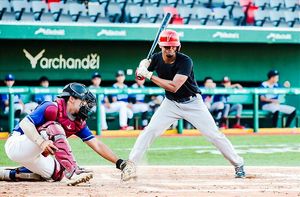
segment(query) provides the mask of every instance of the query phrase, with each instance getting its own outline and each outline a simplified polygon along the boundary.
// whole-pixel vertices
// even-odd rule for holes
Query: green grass
[[[196,137],[162,137],[158,138],[144,157],[144,161],[151,165],[229,165],[229,163],[224,159],[222,155],[207,153],[197,153],[196,151],[201,148],[192,149],[191,146],[208,146],[209,149],[213,149],[212,145],[202,137],[194,136]],[[296,152],[286,152],[266,154],[250,153],[242,154],[245,160],[247,166],[299,166],[300,161],[299,152],[295,151]],[[247,148],[247,146],[258,146],[257,149],[265,149],[265,147],[258,147],[267,144],[277,146],[281,144],[287,144],[291,146],[300,146],[300,135],[277,135],[275,136],[233,136],[229,137],[230,140],[237,149],[242,149],[238,146],[243,145],[243,149]],[[95,153],[86,145],[76,138],[69,140],[76,159],[80,165],[108,165],[109,163]],[[106,144],[118,155],[122,158],[127,158],[136,138],[103,138],[102,141]],[[9,160],[6,155],[4,149],[5,140],[0,140],[0,166],[15,166],[17,164]],[[179,150],[154,150],[161,148],[175,148],[179,147],[183,148]]]

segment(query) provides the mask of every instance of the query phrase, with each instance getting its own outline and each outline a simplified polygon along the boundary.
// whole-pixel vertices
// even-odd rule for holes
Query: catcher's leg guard
[[[24,167],[18,167],[20,168],[10,169],[4,169],[0,170],[0,180],[5,181],[44,181],[46,180],[39,175],[32,172],[26,168]]]
[[[46,130],[46,134],[50,137],[48,138],[53,141],[53,143],[58,149],[54,154],[55,157],[58,162],[65,171],[65,176],[68,178],[72,177],[72,176],[77,168],[77,165],[68,142],[66,138],[65,132],[63,128],[60,124],[53,121],[46,123],[39,128],[40,133],[44,133]],[[58,175],[60,171],[61,170],[58,170]],[[54,179],[58,179],[60,178],[56,178]],[[55,171],[54,174],[56,173]]]

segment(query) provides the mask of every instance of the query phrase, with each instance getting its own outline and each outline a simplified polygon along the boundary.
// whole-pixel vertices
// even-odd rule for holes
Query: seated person
[[[106,112],[109,113],[115,112],[119,111],[120,125],[120,130],[131,130],[135,129],[131,126],[128,126],[128,119],[130,119],[133,117],[133,113],[131,109],[132,105],[128,103],[128,94],[118,94],[116,95],[112,95],[112,102],[110,103],[108,98],[105,99],[105,104]],[[113,84],[113,87],[117,89],[123,89],[128,87],[125,83],[124,85],[125,77],[125,73],[121,70],[119,70],[116,74],[116,83]]]
[[[149,105],[146,103],[145,102],[145,94],[133,94],[135,95],[130,95],[130,99],[132,100],[132,109],[133,113],[142,113],[142,128],[146,127],[148,123],[147,114],[147,113],[149,109]],[[136,84],[135,82],[132,86],[132,88],[145,88],[144,84],[145,82],[145,78],[141,80],[136,79]]]
[[[40,104],[45,101],[54,101],[54,95],[50,94],[40,93],[41,94],[37,94],[33,95],[33,101],[30,102],[25,104],[25,113],[29,114]],[[39,85],[43,88],[48,88],[49,86],[49,79],[45,76],[41,76],[39,80]]]
[[[224,129],[228,128],[227,124],[227,121],[229,113],[236,112],[236,122],[233,127],[233,128],[237,128],[242,129],[245,127],[241,125],[240,122],[241,115],[243,108],[242,104],[230,104],[228,103],[228,99],[229,95],[227,94],[218,94],[214,96],[213,102],[221,105],[223,102],[224,108],[222,112],[222,117],[221,121],[220,128]],[[223,79],[222,83],[222,87],[227,88],[237,88],[242,89],[242,86],[239,84],[238,83],[232,84],[230,78],[226,76]]]
[[[280,105],[279,99],[279,95],[277,94],[266,94],[260,96],[260,103],[262,107],[263,110],[265,110],[269,111],[273,113],[273,118],[272,123],[273,127],[277,127],[279,112],[283,113],[288,115],[287,121],[285,125],[285,127],[290,127],[291,122],[292,122],[296,115],[296,108],[292,106],[281,104]],[[269,88],[273,89],[276,88],[285,87],[289,88],[290,86],[289,80],[284,82],[284,86],[280,86],[278,83],[279,79],[279,72],[276,70],[270,70],[267,75],[268,79],[267,81],[262,82],[261,86],[259,87],[265,88]]]
[[[24,110],[24,104],[22,100],[21,99],[21,95],[19,94],[14,94],[13,102],[14,104],[14,109],[15,117],[14,121],[15,125],[20,121],[20,117]],[[0,95],[1,105],[1,109],[4,114],[8,114],[9,112],[9,94],[2,94]],[[7,74],[5,77],[4,84],[5,82],[6,87],[10,88],[13,87],[14,83],[15,83],[15,79],[14,75],[10,74]]]

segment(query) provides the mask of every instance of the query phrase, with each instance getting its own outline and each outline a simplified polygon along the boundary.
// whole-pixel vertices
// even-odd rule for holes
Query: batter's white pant
[[[280,113],[291,114],[294,110],[295,112],[295,107],[294,107],[287,105],[272,103],[268,103],[270,104],[264,104],[262,107],[263,110],[270,111],[273,113],[275,113],[277,111],[282,112]]]
[[[42,153],[42,149],[36,144],[29,139],[26,135],[20,135],[20,133],[14,131],[13,135],[8,138],[5,144],[5,150],[7,155],[9,159],[16,162],[25,167],[34,173],[41,175],[43,178],[47,179],[51,179],[51,177],[54,171],[54,158],[51,156],[44,157],[44,156],[40,154]]]
[[[128,126],[127,125],[127,121],[129,117],[130,120],[133,116],[133,114],[132,110],[127,107],[128,103],[120,101],[118,101],[110,104],[110,108],[108,108],[106,107],[105,109],[107,113],[119,112],[119,121],[120,127]]]
[[[175,122],[179,119],[184,119],[191,123],[194,127],[201,131],[204,136],[208,139],[208,141],[212,142],[216,147],[232,165],[237,166],[243,165],[243,158],[238,155],[230,142],[223,133],[219,132],[219,131],[210,113],[207,108],[203,102],[201,95],[197,95],[197,98],[187,103],[178,103],[165,98],[162,104],[152,117],[149,124],[145,129],[138,137],[136,142],[129,156],[129,159],[136,163],[140,161],[145,152],[155,139],[159,136]]]

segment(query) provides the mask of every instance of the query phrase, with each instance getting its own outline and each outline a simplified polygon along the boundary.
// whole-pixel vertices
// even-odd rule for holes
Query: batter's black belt
[[[171,100],[175,101],[179,103],[182,103],[187,102],[196,98],[197,96],[198,95],[193,95],[191,96],[178,99],[173,99]]]

